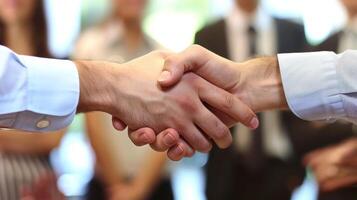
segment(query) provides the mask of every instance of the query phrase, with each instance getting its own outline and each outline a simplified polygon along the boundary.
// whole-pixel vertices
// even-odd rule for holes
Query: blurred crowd
[[[357,199],[357,187],[352,186],[357,183],[357,169],[352,167],[339,167],[339,161],[349,155],[353,159],[357,159],[357,136],[352,124],[340,122],[329,123],[321,122],[304,122],[288,111],[271,111],[258,114],[262,125],[256,130],[252,131],[239,125],[231,129],[235,143],[227,149],[223,150],[214,147],[208,156],[208,161],[204,167],[205,179],[205,195],[208,200],[242,199],[257,200],[290,200],[294,191],[302,184],[306,175],[306,167],[312,171],[319,184],[319,200]],[[236,62],[242,62],[251,57],[281,53],[312,51],[328,51],[341,52],[347,49],[357,49],[357,0],[340,0],[348,12],[349,19],[346,27],[328,38],[317,46],[311,46],[307,42],[303,25],[288,20],[276,18],[266,11],[257,0],[235,0],[234,6],[225,17],[207,25],[197,32],[194,42],[220,55]],[[132,145],[125,131],[118,134],[111,126],[111,116],[101,113],[90,113],[85,115],[85,132],[95,154],[96,162],[94,176],[88,185],[85,199],[136,200],[152,199],[169,200],[174,198],[166,154],[154,152],[148,147],[139,148]],[[25,199],[67,199],[57,188],[54,167],[49,160],[49,155],[60,143],[67,130],[63,130],[48,134],[30,134],[20,131],[2,130],[0,134],[0,199],[8,200]],[[83,31],[77,41],[73,53],[67,56],[72,59],[85,59],[108,60],[116,62],[125,62],[155,50],[165,48],[143,31],[142,24],[148,0],[111,0],[111,12],[105,20]],[[52,58],[48,43],[48,29],[43,0],[0,0],[0,44],[8,47],[20,54]]]

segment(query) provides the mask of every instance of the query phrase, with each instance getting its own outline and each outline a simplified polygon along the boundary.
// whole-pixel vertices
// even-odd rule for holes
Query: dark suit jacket
[[[309,51],[332,51],[336,53],[338,53],[339,43],[342,36],[342,32],[338,32],[338,33],[333,34],[320,44],[316,46],[311,46],[309,47]]]
[[[260,171],[251,173],[241,165],[240,156],[234,151],[233,147],[223,150],[214,147],[209,156],[208,162],[206,166],[206,193],[208,200],[243,199],[277,199],[281,200],[285,199],[289,199],[292,191],[291,182],[296,185],[300,184],[304,177],[304,168],[300,165],[300,161],[303,155],[312,150],[341,140],[351,135],[351,125],[346,125],[330,126],[321,130],[316,130],[309,123],[299,119],[289,112],[282,112],[282,116],[292,144],[295,155],[289,163],[273,158],[268,158]],[[300,52],[308,49],[305,37],[303,26],[284,20],[274,18],[276,26],[276,33],[277,49],[278,53]],[[231,57],[228,47],[226,28],[226,23],[223,19],[205,27],[196,34],[195,43],[200,45],[210,50],[223,57],[230,59]]]

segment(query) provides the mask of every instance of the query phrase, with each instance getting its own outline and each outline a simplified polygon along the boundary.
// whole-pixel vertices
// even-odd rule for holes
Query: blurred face
[[[147,3],[148,0],[112,0],[113,7],[114,9],[114,13],[118,16],[124,19],[130,20],[131,19],[140,19],[142,16],[146,7]]]
[[[258,5],[259,1],[260,0],[236,0],[236,5],[240,7],[239,8],[248,13],[251,13],[255,11]]]
[[[349,12],[350,16],[356,16],[357,14],[357,1],[355,0],[341,0],[342,4],[344,5],[348,12]]]
[[[32,17],[36,4],[40,0],[0,0],[0,19],[6,24],[12,23],[25,22],[29,20]]]

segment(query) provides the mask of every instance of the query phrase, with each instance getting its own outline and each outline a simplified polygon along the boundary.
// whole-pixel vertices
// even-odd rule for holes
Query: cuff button
[[[40,129],[42,129],[46,128],[50,125],[50,121],[47,119],[41,119],[41,120],[37,122],[36,127]]]

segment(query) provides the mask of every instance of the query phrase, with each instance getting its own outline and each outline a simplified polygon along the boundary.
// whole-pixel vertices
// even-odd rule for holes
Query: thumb
[[[196,72],[206,64],[210,58],[210,52],[206,49],[198,45],[192,45],[182,52],[180,53],[171,55],[166,57],[164,65],[163,71],[159,77],[158,82],[163,87],[168,87],[172,86],[178,82],[181,78],[185,72],[190,72],[188,71]]]
[[[160,75],[158,79],[159,84],[163,87],[169,87],[174,85],[179,82],[184,73],[184,68],[180,67],[180,65],[172,62],[174,60],[172,59],[168,60],[166,60],[165,63],[164,68]]]

